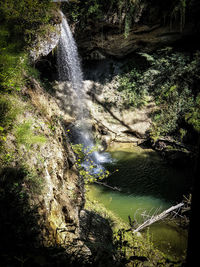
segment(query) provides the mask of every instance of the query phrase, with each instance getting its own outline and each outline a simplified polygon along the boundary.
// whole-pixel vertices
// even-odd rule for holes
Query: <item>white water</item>
[[[83,76],[82,72],[79,58],[76,44],[66,19],[63,13],[61,11],[62,18],[61,35],[58,48],[58,56],[57,54],[58,62],[58,66],[59,80],[65,82],[69,81],[73,90],[73,96],[70,96],[72,100],[73,114],[76,118],[76,122],[72,129],[73,133],[72,134],[75,138],[74,142],[79,144],[83,144],[84,148],[90,150],[94,147],[94,143],[92,134],[92,130],[91,126],[89,122],[89,114],[86,103],[86,97],[83,86]],[[106,153],[100,153],[97,151],[95,151],[89,155],[90,160],[94,162],[97,166],[97,171],[102,168],[101,163],[108,161],[110,159]]]

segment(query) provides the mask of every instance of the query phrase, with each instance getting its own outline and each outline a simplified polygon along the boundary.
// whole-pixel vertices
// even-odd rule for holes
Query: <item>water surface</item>
[[[107,164],[107,168],[114,173],[108,178],[107,183],[113,187],[117,187],[120,191],[115,191],[102,186],[94,185],[90,186],[89,194],[90,198],[94,199],[102,203],[108,209],[112,211],[122,219],[128,223],[128,215],[137,223],[141,223],[149,215],[157,214],[170,207],[182,201],[183,195],[188,193],[191,183],[191,173],[186,169],[180,169],[167,165],[159,156],[156,152],[150,149],[144,149],[128,144],[115,144],[109,149],[114,161],[112,164]],[[176,224],[176,220],[164,221],[156,223],[150,227],[150,232],[154,241],[154,245],[167,254],[171,256],[180,258],[184,257],[187,245],[187,231],[182,229]],[[116,168],[120,171],[115,172]]]

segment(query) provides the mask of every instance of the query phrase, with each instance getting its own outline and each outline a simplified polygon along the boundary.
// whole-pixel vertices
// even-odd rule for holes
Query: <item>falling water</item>
[[[92,131],[91,126],[89,122],[89,113],[86,106],[86,96],[83,85],[83,76],[77,50],[77,47],[69,26],[65,17],[61,11],[62,18],[61,35],[59,43],[58,52],[58,66],[59,80],[65,82],[69,81],[73,90],[71,98],[73,103],[72,102],[74,116],[76,117],[76,123],[73,129],[73,135],[75,143],[83,144],[84,148],[91,149],[94,147],[94,143],[92,135]],[[100,153],[96,151],[90,154],[91,159],[98,167],[98,169],[104,167],[101,167],[101,163],[108,161],[108,155],[105,153]]]
[[[70,28],[64,15],[61,13],[62,17],[61,36],[59,41],[58,52],[58,68],[59,80],[65,82],[69,80],[74,91],[73,98],[74,106],[76,106],[78,110],[74,110],[77,119],[80,120],[87,117],[87,113],[83,112],[84,108],[84,104],[83,100],[85,96],[83,89],[83,76],[78,55],[76,43],[70,30]]]

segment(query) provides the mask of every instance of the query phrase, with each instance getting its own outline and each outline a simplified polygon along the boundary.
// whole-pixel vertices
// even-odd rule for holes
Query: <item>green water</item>
[[[128,222],[128,215],[136,222],[141,223],[148,214],[149,215],[157,214],[173,205],[182,201],[182,196],[188,192],[191,184],[191,173],[186,169],[176,169],[169,166],[159,157],[157,153],[149,149],[144,149],[128,144],[118,145],[120,144],[114,144],[109,150],[115,162],[106,166],[113,174],[108,178],[107,183],[112,186],[116,186],[120,191],[114,191],[102,186],[96,185],[90,185],[88,193],[91,199],[94,199],[98,201],[125,221]],[[150,227],[150,229],[155,246],[170,256],[180,258],[184,257],[187,246],[187,231],[182,229],[176,224],[176,220],[158,222]],[[115,172],[116,168],[120,171]]]

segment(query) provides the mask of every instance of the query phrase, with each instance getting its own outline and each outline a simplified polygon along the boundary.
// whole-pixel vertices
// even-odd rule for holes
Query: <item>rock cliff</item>
[[[91,215],[96,228],[100,228],[100,238],[107,238],[112,245],[111,230],[109,224],[99,216],[97,219],[91,212],[84,211],[85,197],[84,181],[79,175],[75,166],[76,158],[70,144],[67,134],[67,127],[74,120],[66,112],[65,106],[61,106],[60,97],[52,92],[50,94],[33,78],[29,77],[27,86],[23,90],[22,95],[15,98],[15,108],[21,110],[16,118],[14,129],[8,135],[4,149],[6,149],[8,158],[4,158],[2,163],[0,185],[1,193],[0,195],[1,201],[9,210],[9,215],[4,210],[4,206],[0,205],[1,225],[3,232],[0,231],[2,238],[2,245],[8,243],[8,250],[12,241],[14,256],[9,255],[8,259],[15,264],[15,257],[18,257],[18,246],[22,246],[19,253],[26,257],[28,255],[29,266],[40,266],[42,256],[44,264],[50,264],[47,266],[55,266],[55,262],[58,248],[62,249],[60,256],[57,260],[61,263],[62,261],[70,266],[80,266],[91,265],[98,261],[105,252],[98,236],[95,236],[95,227],[91,228],[90,240],[87,239],[86,228],[83,227],[84,222],[90,221]],[[41,251],[45,248],[54,248],[51,257],[55,257],[50,260],[49,251],[46,255]],[[9,225],[13,223],[13,216],[15,216],[16,223],[10,229]],[[103,231],[100,227],[102,220],[105,226]],[[10,230],[10,236],[2,234]],[[29,243],[29,236],[34,234],[34,240],[31,238]],[[14,192],[11,199],[8,192]],[[19,204],[18,201],[22,193],[22,198]],[[106,234],[105,228],[109,229]],[[98,256],[93,257],[98,252]]]

